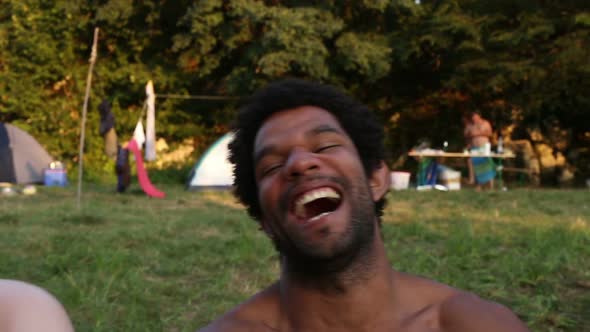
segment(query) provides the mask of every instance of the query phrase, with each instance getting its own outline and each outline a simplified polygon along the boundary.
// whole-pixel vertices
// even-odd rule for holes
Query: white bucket
[[[409,188],[410,176],[411,175],[409,172],[405,172],[393,171],[395,172],[391,172],[391,187],[395,190],[402,190],[407,189]]]

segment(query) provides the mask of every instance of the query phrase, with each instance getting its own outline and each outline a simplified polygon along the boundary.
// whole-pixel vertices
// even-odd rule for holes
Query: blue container
[[[67,173],[65,169],[45,169],[44,172],[44,185],[47,186],[58,186],[63,187],[67,185],[68,184],[67,177]]]

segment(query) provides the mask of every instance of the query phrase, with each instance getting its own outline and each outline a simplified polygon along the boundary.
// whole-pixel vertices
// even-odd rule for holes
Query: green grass
[[[278,271],[277,257],[271,245],[232,197],[225,193],[192,193],[172,184],[164,187],[169,196],[164,200],[149,199],[136,191],[123,195],[113,193],[111,187],[86,185],[82,213],[76,210],[75,188],[41,188],[36,196],[0,197],[0,277],[27,280],[45,287],[58,297],[66,307],[78,331],[194,331],[274,280]],[[514,310],[535,331],[590,331],[590,191],[556,190],[531,191],[523,189],[505,192],[396,192],[390,195],[385,217],[383,231],[390,259],[396,268],[438,280],[505,304]]]

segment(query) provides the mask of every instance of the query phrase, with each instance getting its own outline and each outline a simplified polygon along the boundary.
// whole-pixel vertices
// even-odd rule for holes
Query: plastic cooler
[[[62,187],[66,186],[68,182],[67,179],[67,173],[65,169],[44,169],[44,185],[47,186],[58,186]]]
[[[439,174],[438,178],[442,185],[446,186],[449,190],[460,190],[461,188],[461,173],[458,171],[456,171],[448,169],[443,169]]]

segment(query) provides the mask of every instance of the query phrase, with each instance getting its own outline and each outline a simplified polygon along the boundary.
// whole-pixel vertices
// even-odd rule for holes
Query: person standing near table
[[[490,144],[490,140],[493,132],[490,122],[483,118],[477,112],[470,112],[463,115],[464,131],[464,136],[467,144],[467,148],[473,153],[482,153],[486,150],[485,146]],[[488,185],[491,190],[494,185],[494,178],[496,174],[494,163],[490,157],[473,157],[468,159],[469,179],[469,184],[477,184],[477,189],[480,190],[482,185]]]

